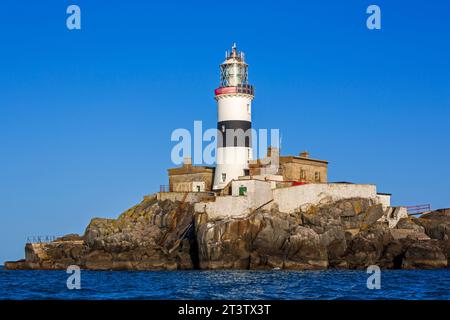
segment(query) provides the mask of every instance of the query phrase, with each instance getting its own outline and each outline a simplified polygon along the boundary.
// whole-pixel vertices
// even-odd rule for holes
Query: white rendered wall
[[[251,121],[251,107],[252,97],[245,95],[227,95],[223,97],[218,97],[218,121],[241,120],[247,121]]]
[[[194,205],[195,211],[201,213],[208,213],[208,220],[213,220],[227,218],[231,217],[235,218],[239,217],[243,217],[249,214],[254,210],[265,204],[273,199],[273,195],[270,182],[259,181],[255,180],[238,180],[232,182],[232,196],[218,196],[214,202],[201,202]],[[247,187],[247,196],[239,196],[239,188],[242,184]]]
[[[281,212],[291,213],[295,211],[300,207],[304,208],[310,205],[316,205],[328,202],[358,197],[365,198],[370,198],[377,202],[378,200],[375,185],[349,184],[306,184],[304,185],[294,186],[285,188],[281,188],[273,190],[274,198],[273,204],[277,204]]]
[[[377,194],[377,197],[379,201],[382,205],[383,208],[385,209],[390,206],[391,206],[391,195]]]
[[[263,174],[261,175],[255,175],[251,176],[251,179],[266,181],[270,182],[272,190],[273,188],[274,190],[277,186],[277,182],[282,182],[284,179],[282,175],[267,174]]]
[[[243,217],[247,215],[257,208],[269,209],[276,204],[280,212],[291,213],[295,212],[298,208],[305,209],[312,205],[319,205],[341,200],[355,198],[367,198],[371,199],[376,203],[380,203],[376,191],[376,185],[348,184],[308,184],[271,190],[271,182],[250,179],[248,180],[234,180],[232,183],[232,196],[220,196],[216,197],[214,202],[200,202],[195,204],[195,211],[201,213],[207,213],[210,220],[214,220],[233,217],[236,218]],[[399,219],[408,215],[405,208],[394,208],[388,207],[385,212],[385,216],[381,220],[389,222],[390,227],[395,226]],[[239,196],[239,186],[247,186],[247,196]]]
[[[222,147],[216,149],[216,168],[214,178],[213,189],[221,189],[225,187],[230,181],[244,175],[244,170],[248,168],[248,160],[252,158],[252,149],[245,147]],[[222,181],[222,173],[226,173],[226,177],[225,181]]]
[[[246,147],[220,147],[216,149],[216,165],[236,165],[242,169],[248,169],[248,160],[252,160],[252,148]]]
[[[252,147],[221,147],[216,149],[216,167],[213,185],[213,189],[215,190],[224,188],[230,181],[244,175],[244,170],[248,168],[248,161],[252,159]],[[227,121],[247,121],[251,122],[251,104],[253,97],[249,95],[238,94],[217,96],[218,110],[218,122]],[[224,173],[226,174],[226,178],[223,182],[222,175]]]

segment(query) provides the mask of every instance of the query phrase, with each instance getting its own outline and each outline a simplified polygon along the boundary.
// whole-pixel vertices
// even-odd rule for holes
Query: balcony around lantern
[[[240,84],[236,86],[232,86],[220,87],[215,90],[215,94],[216,96],[226,94],[241,94],[254,95],[254,89],[252,85],[244,84]]]

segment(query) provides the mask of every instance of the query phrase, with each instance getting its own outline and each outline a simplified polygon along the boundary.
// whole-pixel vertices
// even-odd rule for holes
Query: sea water
[[[81,270],[81,289],[68,290],[67,279],[71,276],[64,271],[8,271],[0,267],[0,299],[420,299],[450,299],[450,269],[430,270],[382,270],[381,275],[381,289],[368,289],[367,280],[371,275],[362,270],[288,271],[281,270],[265,271],[245,271],[235,270],[213,271],[161,271],[147,272],[117,271],[111,272]]]

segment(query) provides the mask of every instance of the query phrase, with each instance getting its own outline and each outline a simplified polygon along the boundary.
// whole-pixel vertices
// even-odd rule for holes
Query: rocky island
[[[262,269],[286,269],[297,270],[339,268],[365,268],[370,265],[396,269],[447,268],[450,254],[450,209],[424,212],[419,218],[410,217],[405,206],[391,206],[391,194],[378,192],[375,184],[357,184],[346,182],[328,183],[328,161],[310,157],[309,152],[304,151],[296,155],[281,155],[278,129],[270,133],[271,144],[263,158],[254,159],[252,141],[258,132],[252,130],[252,103],[255,90],[248,80],[248,67],[243,54],[234,44],[220,67],[220,85],[214,92],[218,112],[215,160],[216,167],[193,165],[190,156],[172,162],[183,166],[168,169],[169,186],[163,186],[158,193],[145,197],[142,202],[123,213],[116,219],[93,219],[87,227],[83,235],[67,235],[49,243],[26,243],[24,260],[4,263],[7,269],[66,269],[70,264],[93,270]],[[265,150],[268,137],[260,134],[258,150]],[[174,150],[182,150],[184,145],[181,140]],[[178,153],[190,155],[189,150]]]
[[[117,219],[93,218],[82,236],[71,234],[49,243],[26,243],[24,260],[5,263],[5,269],[64,269],[71,265],[77,265],[84,269],[97,270],[169,270],[192,269],[281,269],[300,270],[333,268],[358,269],[376,264],[382,268],[399,269],[446,268],[450,257],[450,209],[438,210],[427,213],[418,218],[408,217],[400,218],[394,227],[382,220],[386,210],[372,200],[365,198],[354,198],[310,206],[306,209],[299,208],[293,213],[280,212],[274,205],[269,210],[261,208],[239,217],[212,218],[206,213],[195,212],[194,203],[184,201],[158,200],[156,195],[146,196],[142,202],[121,214]]]

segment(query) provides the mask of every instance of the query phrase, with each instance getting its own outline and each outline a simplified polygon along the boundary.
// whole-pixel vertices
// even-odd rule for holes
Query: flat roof
[[[169,175],[178,175],[195,173],[212,172],[215,168],[216,167],[206,166],[201,166],[183,165],[183,166],[175,168],[171,168],[167,169]]]
[[[308,157],[295,156],[291,155],[286,155],[288,156],[280,156],[280,158],[284,158],[285,159],[289,158],[301,160],[307,161],[318,162],[326,164],[328,164],[328,161],[324,160],[316,159]]]

